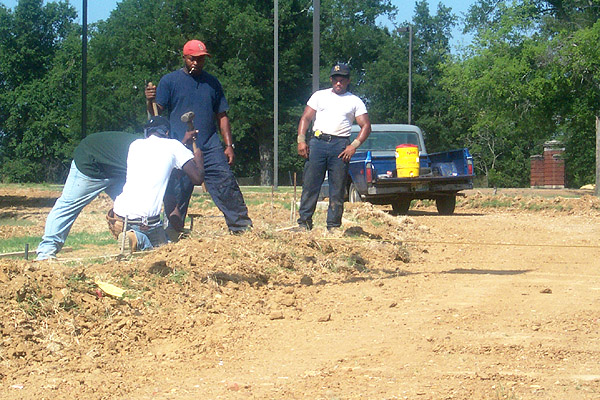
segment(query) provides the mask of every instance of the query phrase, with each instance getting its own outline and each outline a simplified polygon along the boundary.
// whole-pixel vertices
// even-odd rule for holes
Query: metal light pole
[[[312,80],[312,85],[313,93],[319,89],[319,67],[320,45],[320,0],[313,0],[313,42],[312,65],[312,69],[313,73]]]
[[[401,27],[396,30],[399,32],[409,32],[409,52],[408,73],[408,124],[411,124],[412,106],[412,35],[413,37],[412,30],[412,25],[408,25],[408,27]]]
[[[279,56],[278,49],[279,42],[278,35],[279,23],[278,19],[279,7],[278,0],[274,0],[274,5],[274,167],[273,186],[275,190],[278,188],[278,139],[278,111],[279,113],[278,104],[278,81],[279,69],[278,60]]]
[[[87,0],[82,0],[82,9],[83,13],[82,20],[82,106],[81,113],[82,111],[81,120],[81,139],[85,138],[87,134],[86,130],[87,124],[87,100],[86,102],[87,94]]]

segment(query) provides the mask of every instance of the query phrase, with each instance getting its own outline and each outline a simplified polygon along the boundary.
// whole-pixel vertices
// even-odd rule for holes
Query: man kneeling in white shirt
[[[121,193],[115,200],[113,209],[116,215],[127,219],[125,250],[132,252],[138,250],[147,250],[167,243],[167,237],[160,216],[164,196],[168,181],[173,169],[179,169],[186,173],[195,185],[201,185],[204,180],[203,154],[199,149],[189,150],[184,143],[191,143],[196,132],[192,131],[187,132],[183,142],[169,138],[170,125],[166,117],[156,116],[149,120],[144,129],[145,139],[135,140],[130,146],[127,159],[127,167],[126,182]],[[121,235],[118,243],[124,243]]]

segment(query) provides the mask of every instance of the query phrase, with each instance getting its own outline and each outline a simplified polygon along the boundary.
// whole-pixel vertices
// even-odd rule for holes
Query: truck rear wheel
[[[393,213],[397,215],[405,215],[407,214],[411,204],[412,199],[400,198],[393,200],[392,204]]]
[[[354,184],[355,183],[351,183],[349,187],[348,199],[350,203],[357,203],[362,202],[362,199],[359,193]]]
[[[440,215],[452,215],[454,212],[456,204],[456,196],[444,196],[436,198],[436,207]]]

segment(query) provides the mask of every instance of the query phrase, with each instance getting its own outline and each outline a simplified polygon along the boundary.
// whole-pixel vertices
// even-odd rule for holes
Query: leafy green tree
[[[449,41],[451,37],[451,30],[457,21],[450,9],[439,3],[436,15],[430,15],[428,1],[418,1],[415,7],[415,16],[411,24],[413,33],[412,60],[412,109],[411,122],[417,124],[426,131],[429,150],[446,149],[447,143],[443,141],[449,97],[439,86],[442,73],[441,67],[450,53]],[[409,41],[408,32],[393,32],[379,47],[378,57],[365,65],[364,82],[359,89],[367,99],[372,122],[385,123],[407,123],[408,115],[408,81]],[[406,26],[410,23],[406,22],[401,25]]]
[[[0,13],[0,84],[2,88],[0,100],[0,149],[2,180],[7,181],[33,181],[53,180],[63,176],[65,169],[63,163],[72,149],[72,107],[73,89],[78,88],[80,80],[73,57],[73,46],[76,36],[72,36],[77,26],[72,23],[76,15],[75,11],[67,2],[50,3],[43,6],[41,0],[20,0],[13,13],[2,7]]]
[[[480,168],[494,185],[528,185],[528,156],[540,152],[544,141],[557,138],[565,141],[569,184],[577,186],[589,182],[594,170],[593,159],[594,116],[598,110],[597,62],[596,41],[598,37],[593,28],[599,16],[598,6],[578,1],[516,1],[509,4],[503,1],[482,0],[472,6],[466,20],[465,31],[476,33],[475,41],[464,60],[455,60],[449,64],[444,83],[453,94],[453,109],[459,120],[468,121],[464,126],[469,132]]]
[[[564,99],[560,121],[566,150],[568,179],[571,184],[578,187],[595,181],[595,118],[600,115],[600,52],[598,45],[600,38],[600,20],[593,25],[559,37],[551,46],[553,66],[561,76],[561,86]]]
[[[428,2],[423,0],[416,3],[413,29],[415,36],[413,47],[413,122],[425,130],[427,137],[429,151],[435,151],[448,150],[448,146],[457,144],[445,140],[445,127],[447,123],[447,112],[449,105],[449,95],[439,86],[442,75],[442,65],[450,55],[450,46],[449,42],[452,36],[451,32],[456,23],[457,17],[452,13],[451,9],[439,3],[435,15],[430,15]],[[464,147],[464,142],[459,141],[460,145]]]
[[[198,38],[206,43],[212,55],[205,68],[222,82],[229,103],[234,139],[238,144],[236,174],[260,174],[262,184],[272,183],[273,134],[273,3],[256,0],[243,1],[211,0],[200,2],[189,0],[157,3],[149,0],[123,0],[107,21],[99,24],[90,41],[90,124],[93,130],[124,127],[134,129],[146,118],[142,88],[148,80],[156,82],[166,73],[182,66],[180,50],[187,39]],[[298,170],[303,162],[296,156],[295,133],[297,123],[311,89],[312,14],[305,1],[281,0],[280,4],[279,101],[280,141],[280,168]],[[350,60],[360,73],[363,63],[376,57],[384,36],[374,21],[379,14],[393,10],[388,1],[364,1],[336,0],[324,3],[322,10],[328,10],[322,18],[323,63],[327,65],[339,60]]]

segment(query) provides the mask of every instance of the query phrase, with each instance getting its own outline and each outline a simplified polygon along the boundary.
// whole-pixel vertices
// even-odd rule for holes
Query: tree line
[[[569,186],[578,186],[595,181],[595,118],[599,110],[600,0],[478,0],[463,17],[456,15],[440,1],[434,14],[426,0],[417,1],[413,21],[396,21],[396,10],[389,0],[321,0],[321,88],[328,87],[329,66],[338,61],[348,62],[353,70],[351,90],[366,102],[372,123],[407,123],[409,36],[395,28],[412,24],[412,122],[424,129],[429,152],[468,146],[474,155],[477,174],[486,177],[490,185],[502,187],[529,186],[529,156],[541,153],[544,142],[556,138],[564,142]],[[181,47],[190,38],[203,39],[212,55],[205,68],[221,80],[231,108],[229,112],[237,148],[236,176],[260,176],[261,185],[273,183],[273,3],[262,0],[122,0],[107,19],[88,26],[87,133],[108,130],[140,131],[146,117],[143,89],[148,81],[157,83],[161,76],[182,66]],[[81,141],[81,26],[76,23],[76,10],[66,1],[20,0],[13,10],[0,5],[0,173],[3,182],[60,182],[66,176],[74,147]],[[295,138],[297,123],[312,89],[312,0],[279,0],[279,156],[280,182],[287,182],[288,173],[301,171],[303,162],[296,154]],[[474,38],[471,43],[452,53],[450,46],[451,32],[457,26]],[[394,21],[395,27],[381,25],[381,17]]]

